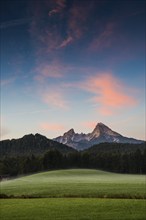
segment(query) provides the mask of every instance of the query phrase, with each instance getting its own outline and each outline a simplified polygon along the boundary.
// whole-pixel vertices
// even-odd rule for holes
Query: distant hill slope
[[[6,156],[9,157],[24,156],[28,156],[32,154],[37,155],[42,155],[48,151],[51,150],[56,149],[62,153],[66,153],[75,152],[75,149],[72,148],[65,145],[52,140],[46,138],[46,137],[39,134],[34,134],[36,135],[30,134],[29,135],[25,135],[25,136],[19,139],[5,140],[1,141],[0,144],[0,156],[1,158]]]
[[[89,148],[84,150],[83,152],[88,152],[90,154],[96,155],[98,152],[98,154],[103,153],[111,154],[112,153],[116,153],[116,154],[118,153],[123,154],[127,153],[126,154],[137,152],[135,151],[139,149],[142,153],[143,152],[146,150],[146,142],[144,142],[140,144],[120,143],[102,143],[94,145]]]
[[[74,132],[74,129],[71,129],[67,132],[63,134],[64,135],[53,139],[54,140],[67,145],[74,148],[78,150],[83,150],[88,148],[96,144],[105,143],[105,142],[110,143],[123,143],[138,144],[143,143],[143,141],[132,138],[125,137],[118,133],[112,130],[108,127],[102,123],[98,123],[92,132],[87,134],[82,133],[80,134]]]

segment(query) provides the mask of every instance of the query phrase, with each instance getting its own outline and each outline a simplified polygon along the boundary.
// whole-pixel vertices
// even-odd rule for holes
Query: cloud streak
[[[54,4],[54,8],[53,9],[49,11],[48,15],[51,16],[53,16],[55,14],[61,13],[66,6],[65,4],[66,0],[53,0]]]
[[[73,4],[70,10],[70,15],[68,21],[68,31],[67,29],[68,35],[72,37],[72,39],[76,39],[76,40],[81,38],[87,30],[87,22],[89,18],[91,10],[93,5],[88,2],[84,2],[84,7],[80,1],[76,2],[74,3],[76,4]]]
[[[60,63],[56,61],[51,62],[53,63],[48,64],[44,62],[44,63],[42,62],[34,71],[36,74],[35,79],[40,82],[44,82],[46,79],[51,78],[62,78],[64,75],[65,67]]]
[[[93,52],[95,51],[99,51],[106,48],[110,47],[113,41],[113,36],[115,27],[115,23],[111,22],[108,22],[103,31],[96,37],[94,37],[94,38],[90,44],[89,49],[90,50]]]
[[[68,36],[67,39],[63,40],[63,41],[58,48],[63,48],[67,46],[68,45],[73,42],[73,38],[70,36]]]
[[[61,90],[56,87],[58,86],[54,87],[53,87],[49,89],[44,90],[41,95],[42,99],[43,102],[50,106],[64,110],[68,109],[68,104],[65,98],[64,92]]]
[[[82,38],[87,32],[89,28],[88,20],[89,20],[91,16],[92,9],[94,9],[94,1],[88,2],[84,1],[84,5],[79,1],[74,1],[70,3],[64,0],[49,0],[51,1],[44,0],[42,5],[41,1],[36,1],[35,8],[32,9],[33,19],[30,26],[30,31],[33,41],[35,40],[37,44],[35,45],[37,48],[37,53],[41,56],[45,54],[56,53],[60,50],[63,49],[74,42]],[[65,28],[61,26],[65,19],[66,24]],[[54,18],[57,21],[54,26]],[[47,9],[49,12],[46,14]],[[61,31],[64,30],[64,33]]]
[[[137,100],[133,96],[133,90],[132,90],[122,83],[120,80],[110,73],[104,73],[94,76],[90,77],[86,80],[83,82],[79,83],[79,88],[84,90],[88,92],[92,95],[92,97],[89,101],[94,104],[102,115],[111,115],[115,113],[118,110],[126,108],[135,106],[137,104]]]
[[[93,5],[91,1],[90,4],[86,2],[84,2],[84,7],[80,1],[75,1],[77,2],[73,3],[69,10],[69,15],[67,20],[66,37],[58,47],[58,49],[61,49],[66,47],[67,46],[80,39],[84,36],[85,32],[87,32],[88,29],[87,22],[90,16],[91,10],[93,7]]]
[[[32,21],[32,18],[21,18],[23,19],[18,19],[4,22],[0,23],[0,29],[6,29],[6,28],[18,26],[26,24]]]
[[[53,1],[55,0],[49,1],[45,0],[43,1],[36,1],[35,5],[32,9],[33,18],[31,24],[30,23],[30,28],[29,30],[31,35],[32,41],[34,47],[36,52],[36,56],[39,60],[44,56],[52,55],[52,54],[61,43],[63,39],[62,38],[59,27],[61,20],[56,24],[54,26],[53,17],[52,15],[55,13],[56,7],[60,7],[58,5],[60,1]],[[46,12],[49,11],[50,15],[50,17],[48,13]]]

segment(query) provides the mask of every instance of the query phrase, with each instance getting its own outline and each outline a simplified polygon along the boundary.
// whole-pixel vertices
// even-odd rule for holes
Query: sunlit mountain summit
[[[63,136],[60,136],[53,139],[54,140],[60,143],[62,143],[74,148],[78,150],[80,150],[88,148],[96,144],[107,142],[110,143],[128,143],[135,144],[142,143],[143,141],[132,138],[125,137],[109,128],[109,127],[100,122],[101,123],[98,123],[92,132],[87,134],[81,133],[80,134],[76,133],[75,132],[73,128],[63,134]]]

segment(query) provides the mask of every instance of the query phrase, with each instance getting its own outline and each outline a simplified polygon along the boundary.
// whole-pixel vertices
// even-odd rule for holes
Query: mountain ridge
[[[33,134],[29,134],[25,135],[21,138],[17,139],[13,139],[9,140],[10,139],[0,141],[0,153],[1,151],[0,157],[11,157],[24,156],[37,155],[41,156],[42,155],[48,151],[51,150],[57,150],[61,152],[67,154],[65,153],[75,152],[75,149],[72,148],[61,143],[59,143],[44,136],[40,134],[36,133],[35,135]]]
[[[95,127],[92,132],[87,134],[81,133],[80,134],[76,133],[75,132],[73,128],[66,132],[61,136],[52,139],[60,143],[66,144],[66,145],[76,149],[79,150],[83,150],[88,148],[96,144],[107,142],[110,143],[126,143],[137,144],[142,143],[145,141],[135,139],[133,138],[126,137],[114,131],[110,128],[101,122],[99,122]]]

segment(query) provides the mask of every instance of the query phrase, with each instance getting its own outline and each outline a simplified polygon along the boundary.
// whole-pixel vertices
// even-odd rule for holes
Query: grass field
[[[144,220],[146,215],[145,210],[145,205],[143,200],[113,199],[106,199],[84,198],[46,198],[44,199],[5,199],[1,200],[1,210],[0,219],[3,220],[99,220]]]
[[[32,197],[29,199],[16,198],[6,199],[0,199],[0,219],[5,220],[78,220],[142,220],[146,219],[146,196],[145,175],[127,175],[111,173],[97,170],[77,169],[73,169],[71,170],[62,170],[45,172],[1,182],[1,193],[9,196],[12,195],[16,197]],[[41,197],[39,198],[31,198],[33,197]]]
[[[64,170],[45,172],[19,178],[13,180],[5,181],[1,183],[1,194],[4,194],[18,196],[25,195],[33,197],[93,197],[91,198],[98,197],[121,198],[146,198],[145,181],[145,175],[130,175],[110,173],[97,170],[77,169],[71,170]]]

